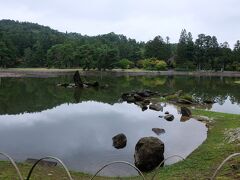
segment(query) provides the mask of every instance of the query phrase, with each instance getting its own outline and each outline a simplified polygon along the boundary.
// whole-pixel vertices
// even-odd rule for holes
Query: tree
[[[196,40],[195,43],[195,62],[199,70],[202,69],[214,69],[215,65],[214,63],[219,54],[219,46],[217,40],[218,39],[214,36],[211,37],[211,36],[203,34],[200,34]]]
[[[232,67],[229,69],[240,71],[240,42],[238,39],[235,45],[234,44],[233,56],[233,60],[231,65],[228,66]]]
[[[186,33],[188,32],[184,29],[183,29],[180,36],[179,42],[177,46],[176,63],[178,67],[180,67],[188,69],[192,67],[194,58],[194,45],[192,37],[192,34],[190,32]]]
[[[221,43],[219,47],[219,55],[216,59],[215,65],[216,64],[219,70],[220,68],[222,72],[223,71],[224,71],[226,67],[231,61],[232,57],[230,56],[232,56],[232,52],[229,46],[228,42],[223,42],[225,43]]]
[[[152,40],[148,41],[145,47],[145,57],[150,58],[164,59],[166,62],[171,55],[171,47],[165,42],[161,36],[157,36]]]
[[[32,63],[33,57],[31,48],[26,48],[24,51],[24,55],[23,59],[24,57],[24,61],[26,65],[27,66],[32,66],[33,62]]]

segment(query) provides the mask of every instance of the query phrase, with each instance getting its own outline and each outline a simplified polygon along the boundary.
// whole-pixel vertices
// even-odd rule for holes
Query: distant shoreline
[[[74,73],[77,70],[79,71],[81,75],[86,76],[100,76],[100,75],[104,76],[108,75],[117,76],[157,76],[161,75],[170,76],[174,75],[185,76],[183,75],[190,76],[206,76],[227,77],[240,77],[240,72],[238,71],[226,71],[222,72],[204,71],[194,71],[190,72],[182,71],[175,71],[171,70],[167,71],[150,71],[139,69],[125,69],[127,70],[116,69],[104,71],[99,71],[95,70],[83,71],[82,69],[57,69],[37,68],[12,68],[8,69],[0,69],[0,77],[41,77],[45,78],[50,77],[55,77],[65,75],[70,75]]]

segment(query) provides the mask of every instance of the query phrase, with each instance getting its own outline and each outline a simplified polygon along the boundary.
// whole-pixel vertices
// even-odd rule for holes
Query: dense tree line
[[[156,70],[162,70],[172,68],[187,70],[240,70],[240,41],[237,42],[233,50],[229,48],[228,42],[218,44],[217,37],[200,34],[194,43],[191,33],[184,30],[181,33],[179,43],[175,44],[170,43],[169,36],[164,39],[160,36],[155,37],[154,39],[147,42],[138,42],[134,39],[127,38],[126,36],[113,33],[95,36],[88,36],[75,33],[65,33],[59,32],[48,27],[32,23],[7,20],[0,20],[0,67],[6,68],[11,67],[37,67],[64,68],[79,67],[85,69],[95,69],[102,70],[116,68],[130,68],[137,67]]]
[[[197,39],[193,42],[192,34],[184,29],[181,33],[178,45],[177,44],[176,63],[176,67],[185,69],[196,70],[234,70],[240,71],[240,41],[238,40],[235,45],[233,51],[229,46],[228,42],[224,42],[219,44],[216,37],[203,34],[199,34]]]

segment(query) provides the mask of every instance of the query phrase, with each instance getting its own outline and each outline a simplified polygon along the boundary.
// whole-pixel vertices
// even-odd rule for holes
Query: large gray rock
[[[125,147],[126,147],[127,141],[127,137],[122,133],[120,134],[119,134],[115,136],[112,138],[113,142],[113,146],[117,149],[121,149]]]
[[[137,166],[141,171],[145,172],[150,171],[157,167],[164,159],[164,143],[159,139],[155,137],[143,137],[145,138],[141,138],[137,143],[135,147],[135,152],[134,156],[136,168]]]

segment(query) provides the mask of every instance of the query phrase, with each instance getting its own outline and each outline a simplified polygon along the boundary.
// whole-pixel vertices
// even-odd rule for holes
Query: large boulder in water
[[[135,152],[134,156],[135,162],[136,167],[140,169],[141,171],[145,172],[150,171],[157,167],[164,159],[164,143],[159,139],[155,137],[143,137],[145,138],[141,138],[137,143],[135,147]]]
[[[122,133],[120,134],[119,134],[115,136],[112,138],[113,142],[113,146],[117,149],[121,149],[125,147],[126,147],[127,141],[127,137]]]

